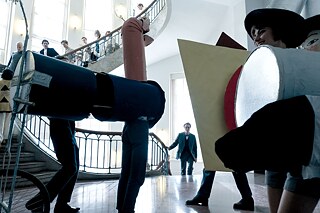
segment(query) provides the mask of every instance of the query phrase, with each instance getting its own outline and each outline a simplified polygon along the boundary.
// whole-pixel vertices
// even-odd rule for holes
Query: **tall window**
[[[0,15],[0,54],[0,63],[4,64],[8,63],[4,61],[5,59],[5,54],[6,44],[8,40],[8,36],[7,33],[9,32],[8,28],[9,24],[8,23],[10,19],[10,8],[11,2],[4,0],[0,0],[0,6],[1,10]]]
[[[31,30],[32,31],[30,40],[31,44],[31,49],[35,51],[40,51],[42,48],[41,40],[45,39],[49,40],[49,47],[56,49],[58,53],[63,53],[60,42],[65,38],[67,26],[67,8],[69,0],[34,0],[34,2]]]
[[[201,152],[196,124],[190,97],[188,88],[187,83],[185,77],[181,74],[172,74],[171,77],[171,91],[172,103],[171,107],[172,121],[171,127],[172,125],[171,137],[173,142],[179,133],[184,131],[183,125],[187,122],[191,123],[191,128],[190,132],[195,135],[197,139],[198,151],[198,161],[202,161],[202,157]]]
[[[83,20],[84,26],[84,35],[88,38],[88,42],[91,42],[95,40],[94,33],[95,30],[99,30],[102,36],[104,36],[106,31],[110,31],[114,30],[112,27],[112,18],[114,13],[113,9],[113,5],[111,0],[84,0],[84,5],[85,3],[84,10]]]

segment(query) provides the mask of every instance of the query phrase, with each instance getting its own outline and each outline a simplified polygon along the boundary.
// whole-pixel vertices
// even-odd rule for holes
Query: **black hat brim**
[[[305,19],[305,25],[307,32],[307,33],[311,33],[309,32],[316,30],[320,30],[320,15],[315,15],[317,16],[313,16],[309,18]]]
[[[304,18],[300,15],[292,11],[287,10],[283,9],[273,8],[264,8],[262,9],[257,9],[250,12],[246,17],[244,22],[245,26],[247,32],[250,36],[252,38],[251,34],[251,30],[253,26],[264,27],[271,27],[275,34],[281,35],[281,40],[285,43],[288,48],[297,47],[304,41],[306,34],[304,26]]]

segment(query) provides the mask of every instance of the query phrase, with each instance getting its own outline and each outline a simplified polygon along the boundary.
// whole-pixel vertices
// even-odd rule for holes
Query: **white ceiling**
[[[249,49],[254,48],[252,42],[248,40],[247,34],[245,30],[243,22],[247,13],[253,9],[267,7],[282,8],[294,11],[299,13],[301,12],[304,17],[308,17],[319,14],[320,4],[320,0],[275,0],[167,0],[168,10],[167,24],[163,31],[155,40],[151,45],[146,48],[146,54],[147,64],[150,65],[175,55],[179,54],[177,39],[185,39],[214,45],[222,32],[226,33],[245,47]]]
[[[167,0],[168,6],[167,24],[164,29],[151,45],[146,48],[146,54],[147,64],[150,65],[175,55],[179,54],[177,39],[185,39],[204,43],[215,44],[222,31],[225,32],[234,38],[243,45],[246,45],[246,33],[243,25],[243,21],[245,16],[245,0]]]

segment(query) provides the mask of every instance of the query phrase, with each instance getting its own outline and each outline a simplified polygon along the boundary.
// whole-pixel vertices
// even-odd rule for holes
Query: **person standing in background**
[[[91,60],[93,61],[97,61],[98,59],[99,58],[103,56],[104,54],[104,42],[103,40],[97,41],[101,38],[101,34],[99,30],[95,30],[94,35],[96,38],[97,42],[95,43],[95,47],[92,53],[91,54]]]
[[[22,55],[23,49],[23,43],[21,42],[17,42],[16,45],[17,51],[12,53],[12,54],[9,60],[7,67],[4,69],[7,69],[11,71],[13,73],[14,73],[17,65]]]
[[[196,138],[194,134],[190,133],[191,124],[190,123],[186,123],[182,126],[184,126],[185,131],[178,134],[178,135],[174,143],[167,148],[170,150],[178,146],[178,149],[176,157],[178,159],[180,159],[181,165],[181,175],[186,175],[186,166],[188,161],[188,164],[187,175],[192,175],[193,169],[193,163],[198,161],[197,160],[197,147]]]
[[[86,47],[82,53],[82,66],[84,67],[88,67],[89,61],[90,61],[91,51],[90,47],[87,47],[87,49]],[[81,46],[83,46],[87,45],[87,39],[86,37],[82,37],[81,39],[83,43],[82,44]]]
[[[143,10],[144,8],[144,5],[141,3],[140,2],[137,6],[137,7],[139,11],[140,14]]]
[[[68,42],[67,40],[62,40],[61,43],[62,47],[63,46],[65,50],[65,54],[69,53],[69,52],[73,51],[73,49],[69,47]],[[68,62],[73,64],[75,61],[75,56],[77,56],[73,53],[74,54],[70,54],[67,56],[67,60]]]
[[[55,57],[55,56],[59,55],[54,48],[50,48],[48,47],[49,45],[49,41],[45,39],[42,42],[43,49],[41,51],[40,49],[40,54],[51,57]]]

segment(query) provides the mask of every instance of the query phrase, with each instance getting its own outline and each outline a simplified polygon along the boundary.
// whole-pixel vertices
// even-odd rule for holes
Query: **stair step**
[[[13,140],[11,144],[11,149],[10,147],[11,153],[17,152],[18,147],[19,143],[15,140]],[[5,144],[1,144],[0,149],[0,153],[3,153],[5,150],[6,146]],[[21,149],[23,149],[23,145],[24,146],[22,143],[21,147],[22,145]]]
[[[38,173],[32,174],[35,176],[44,184],[48,183],[55,174],[58,171],[54,171],[48,170],[50,171],[42,171]]]
[[[20,162],[19,165],[18,169],[26,171],[33,174],[44,170],[46,169],[46,165],[45,162],[39,161],[35,161],[33,162]],[[10,163],[12,164],[8,167],[11,169],[14,169],[14,163]]]
[[[42,171],[41,173],[33,174],[36,177],[45,185],[53,176],[56,172],[57,171]],[[35,186],[34,185],[32,182],[25,179],[22,179],[17,177],[16,180],[16,188],[25,187]],[[10,189],[12,181],[12,177],[9,177],[7,180],[7,189]]]
[[[28,152],[21,152],[20,155],[19,162],[31,162],[29,161],[34,162],[35,160],[35,158],[34,153]],[[11,153],[11,160],[13,163],[16,159],[17,155],[17,153]],[[3,154],[0,154],[0,164],[2,164],[3,160]],[[8,154],[6,154],[5,162],[8,162],[9,158]]]

